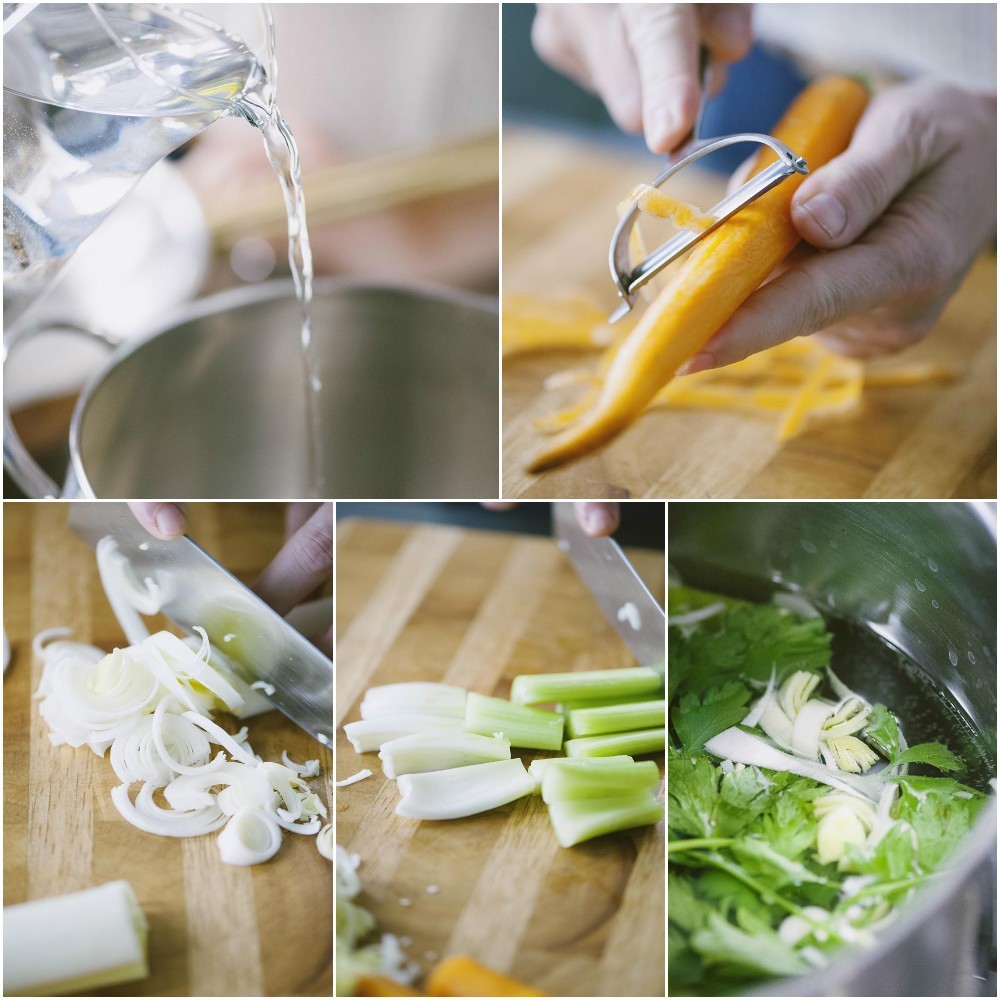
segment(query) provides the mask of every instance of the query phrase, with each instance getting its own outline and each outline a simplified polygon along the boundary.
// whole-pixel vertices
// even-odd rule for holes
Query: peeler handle
[[[711,74],[710,52],[707,46],[702,43],[699,47],[699,59],[698,76],[700,84],[700,97],[697,115],[691,129],[671,154],[671,161],[681,159],[690,151],[688,147],[692,146],[702,134],[703,121],[706,105],[709,98],[709,90]]]

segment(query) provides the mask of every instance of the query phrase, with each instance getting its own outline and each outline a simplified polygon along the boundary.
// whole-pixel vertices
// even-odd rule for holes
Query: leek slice
[[[399,714],[352,722],[344,725],[343,730],[357,753],[371,752],[379,749],[383,744],[407,735],[428,732],[448,732],[461,733],[465,727],[462,719],[414,714]]]
[[[629,704],[571,710],[567,718],[567,732],[572,737],[579,737],[599,735],[665,726],[665,699],[636,702]]]
[[[626,755],[615,755],[603,757],[586,757],[572,758],[560,757],[539,759],[532,762],[529,767],[529,772],[535,782],[535,792],[540,793],[545,774],[554,763],[572,760],[576,765],[589,769],[597,769],[610,766],[634,763],[633,757]]]
[[[547,805],[554,802],[601,799],[655,789],[659,784],[661,778],[659,769],[654,761],[645,761],[617,766],[598,768],[579,766],[589,758],[560,760],[546,770],[542,783],[542,798]]]
[[[382,745],[379,755],[386,778],[395,779],[404,774],[443,770],[502,760],[511,759],[510,740],[500,737],[490,737],[469,733],[418,733],[390,741]]]
[[[30,901],[4,908],[3,931],[3,991],[5,995],[41,996],[91,992],[100,988],[147,977],[147,923],[131,886],[125,881],[119,880],[71,894]]]
[[[422,820],[444,820],[461,818],[499,807],[531,793],[535,784],[519,758],[505,760],[440,771],[401,775],[396,783],[402,797],[395,810],[397,815]]]
[[[465,731],[486,736],[500,734],[513,746],[533,749],[558,750],[562,744],[564,720],[560,713],[530,708],[501,699],[469,692],[466,709]]]
[[[576,699],[605,699],[627,696],[643,696],[654,697],[663,691],[663,675],[653,667],[642,667],[516,676],[511,687],[511,701],[523,704],[558,703]]]
[[[412,714],[431,715],[463,719],[466,711],[466,690],[453,685],[431,682],[402,682],[369,688],[365,693],[360,709],[361,719],[366,720],[388,715]]]
[[[639,826],[654,825],[663,817],[664,805],[647,791],[598,799],[554,802],[549,805],[549,816],[558,841],[562,847],[569,847],[598,836]]]
[[[564,747],[568,757],[603,757],[621,754],[634,755],[664,751],[665,745],[665,728],[654,728],[619,734],[574,738],[566,741]]]
[[[241,809],[231,817],[217,839],[217,843],[222,861],[237,866],[249,866],[269,860],[280,848],[282,836],[278,823],[262,809],[250,807]]]

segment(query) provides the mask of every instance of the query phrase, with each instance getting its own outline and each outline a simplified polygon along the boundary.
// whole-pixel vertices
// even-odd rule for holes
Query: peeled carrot
[[[700,350],[797,244],[799,237],[791,221],[790,207],[793,195],[804,178],[796,173],[748,206],[698,243],[619,348],[608,370],[599,397],[577,423],[553,440],[530,460],[526,468],[535,473],[564,464],[601,447],[627,427],[673,377],[679,367]],[[813,171],[845,150],[868,102],[868,92],[860,82],[846,77],[828,77],[813,83],[798,96],[772,133],[806,160]],[[775,154],[765,149],[755,163],[755,173],[774,161]]]
[[[544,996],[548,995],[507,976],[486,968],[467,956],[454,956],[446,959],[438,964],[427,979],[428,995],[435,996],[472,997],[503,996]]]
[[[426,995],[419,991],[402,984],[388,976],[373,974],[360,976],[355,985],[355,995],[360,996],[383,996],[387,997],[420,996]]]

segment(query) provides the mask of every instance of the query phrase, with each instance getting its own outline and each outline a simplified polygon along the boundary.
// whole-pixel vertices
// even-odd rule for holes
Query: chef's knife
[[[153,579],[162,594],[161,613],[189,634],[195,625],[204,628],[212,643],[238,665],[248,682],[264,681],[266,696],[276,708],[326,746],[330,746],[333,729],[333,665],[329,659],[187,536],[169,541],[155,539],[140,526],[125,503],[74,502],[68,519],[71,528],[93,548],[104,537],[111,535],[138,580]]]
[[[572,502],[553,504],[553,520],[559,548],[566,552],[576,571],[595,599],[605,615],[642,665],[660,665],[665,658],[665,613],[617,543],[609,538],[593,538],[584,533],[577,520]]]

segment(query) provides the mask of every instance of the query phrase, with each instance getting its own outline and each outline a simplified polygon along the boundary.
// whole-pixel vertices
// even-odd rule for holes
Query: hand
[[[752,44],[751,4],[650,4],[628,3],[620,4],[540,4],[532,31],[532,42],[540,57],[559,71],[600,96],[616,125],[628,132],[644,132],[650,151],[663,154],[675,148],[693,127],[700,102],[699,46],[707,45],[715,67],[744,58]]]
[[[128,505],[139,524],[153,536],[162,540],[171,540],[184,534],[187,522],[185,504],[168,502],[129,502]]]
[[[996,98],[925,79],[890,89],[873,100],[846,151],[806,179],[794,196],[791,221],[808,245],[788,262],[789,266],[751,296],[702,350],[682,368],[684,374],[729,364],[794,337],[817,332],[832,349],[853,357],[870,357],[897,351],[921,339],[933,326],[980,250],[996,233]]]
[[[611,535],[618,527],[620,523],[620,504],[612,502],[575,502],[574,507],[578,523],[584,532],[593,537],[602,537]],[[508,510],[518,505],[512,502],[483,502],[482,506],[491,510]]]
[[[283,547],[252,586],[258,596],[283,616],[331,578],[333,565],[333,503],[311,504],[296,503],[289,506],[287,521],[288,538]],[[319,637],[309,637],[328,655],[332,655],[332,621],[329,631]]]

